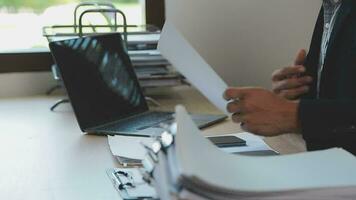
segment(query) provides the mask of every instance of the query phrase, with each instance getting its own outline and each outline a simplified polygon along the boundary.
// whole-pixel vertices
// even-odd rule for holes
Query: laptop
[[[129,57],[124,47],[121,35],[117,32],[112,34],[98,35],[52,42],[49,45],[55,61],[59,69],[60,75],[70,100],[81,130],[90,134],[117,135],[152,136],[159,135],[164,131],[160,124],[171,124],[174,120],[173,112],[160,112],[150,111]],[[198,127],[203,128],[224,120],[226,115],[191,115]]]

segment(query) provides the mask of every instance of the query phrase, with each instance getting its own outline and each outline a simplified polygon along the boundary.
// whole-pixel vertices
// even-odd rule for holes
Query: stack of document
[[[146,50],[142,50],[128,51],[131,61],[134,66],[154,66],[169,65],[169,62],[164,58],[162,56],[159,51],[158,51],[155,49],[148,49]]]
[[[157,49],[158,42],[160,38],[160,31],[149,34],[128,34],[128,53],[140,83],[141,87],[145,88],[158,87],[171,87],[180,85],[184,84],[184,77],[174,69],[171,65],[161,54]]]
[[[157,41],[159,40],[160,36],[160,31],[157,27],[157,30],[146,30],[148,29],[141,30],[137,30],[135,31],[130,29],[130,30],[128,33],[128,50],[131,51],[143,50],[152,49],[156,49],[157,45]]]
[[[183,107],[178,106],[176,110],[177,122],[177,133],[170,138],[166,133],[159,142],[160,145],[154,144],[144,164],[148,174],[153,174],[154,184],[160,198],[166,200],[175,199],[255,199],[285,200],[291,199],[295,200],[308,199],[355,199],[356,193],[356,158],[351,154],[341,149],[333,149],[322,151],[283,156],[259,157],[253,157],[229,154],[222,151],[202,136],[200,130],[196,127]]]

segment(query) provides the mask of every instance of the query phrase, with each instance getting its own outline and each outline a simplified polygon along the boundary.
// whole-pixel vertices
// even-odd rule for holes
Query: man
[[[308,150],[316,150],[337,147],[341,147],[356,155],[356,0],[323,0],[323,5],[314,32],[309,52],[307,56],[304,49],[299,52],[293,66],[284,68],[273,73],[272,77],[273,85],[273,92],[257,88],[231,88],[225,91],[225,97],[229,102],[227,108],[229,112],[233,113],[232,118],[236,123],[241,123],[242,129],[264,136],[274,136],[289,133],[301,133],[306,141]]]

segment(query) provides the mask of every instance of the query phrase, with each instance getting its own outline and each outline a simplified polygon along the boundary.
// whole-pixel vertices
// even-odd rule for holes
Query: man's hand
[[[297,132],[299,128],[299,125],[297,113],[299,103],[287,100],[278,96],[267,90],[258,88],[230,88],[225,91],[224,96],[225,100],[230,101],[227,106],[228,112],[233,113],[232,118],[234,122],[241,123],[241,127],[246,131],[265,136],[274,136],[288,133]]]
[[[293,66],[286,67],[275,71],[272,75],[272,91],[279,96],[291,100],[296,100],[302,95],[309,91],[309,85],[313,82],[312,77],[308,76],[303,76],[303,74],[306,70],[303,65],[305,61],[306,57],[306,50],[300,50],[295,61]]]

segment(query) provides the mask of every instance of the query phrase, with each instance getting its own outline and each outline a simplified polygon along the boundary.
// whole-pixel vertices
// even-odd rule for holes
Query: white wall
[[[309,48],[310,39],[321,4],[321,0],[166,0],[167,10],[167,18],[174,22],[177,27],[208,62],[230,85],[242,86],[249,85],[270,87],[270,75],[273,70],[290,64],[297,50],[301,48]]]
[[[0,74],[0,98],[8,97],[12,97],[27,96],[44,94],[52,86],[57,82],[54,81],[50,72],[35,72],[33,73],[12,73]]]

